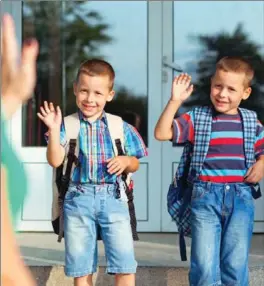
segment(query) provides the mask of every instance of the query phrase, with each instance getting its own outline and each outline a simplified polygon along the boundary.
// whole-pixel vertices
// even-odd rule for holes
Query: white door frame
[[[160,172],[161,166],[161,146],[154,138],[153,134],[156,121],[161,112],[162,66],[162,1],[149,1],[148,4],[148,90],[148,132],[149,144],[148,148],[149,156],[141,161],[141,169],[144,175],[139,171],[135,176],[135,199],[140,201],[140,189],[137,191],[137,181],[143,176],[146,183],[147,194],[146,219],[138,222],[138,231],[150,232],[157,232],[161,231],[161,180]],[[42,147],[22,147],[22,107],[14,116],[11,123],[11,140],[13,145],[18,152],[27,172],[29,185],[29,193],[21,211],[20,220],[18,223],[18,230],[23,231],[52,231],[50,220],[46,218],[49,217],[52,196],[51,187],[51,168],[48,166],[46,158],[46,148]],[[9,1],[6,6],[6,11],[12,14],[15,21],[17,36],[19,44],[21,45],[22,35],[22,1]],[[32,213],[36,213],[46,219],[36,219],[32,218]]]
[[[164,108],[168,101],[171,94],[171,86],[173,78],[173,36],[173,1],[164,1],[163,6],[163,63],[168,63],[167,65],[163,64],[162,70],[163,74],[162,99],[162,107]],[[173,147],[171,142],[163,142],[162,145],[162,206],[163,204],[162,213],[162,232],[173,232],[177,231],[176,224],[172,221],[170,216],[167,210],[167,195],[168,189],[174,175],[180,156],[183,148]]]

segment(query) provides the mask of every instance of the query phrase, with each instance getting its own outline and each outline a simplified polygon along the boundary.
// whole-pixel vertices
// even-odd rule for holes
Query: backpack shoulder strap
[[[124,138],[123,121],[121,117],[108,113],[106,113],[107,123],[114,151],[115,155],[118,156],[118,149],[116,145],[116,140],[119,139],[120,139],[121,145],[124,153]]]
[[[124,135],[123,120],[121,117],[108,113],[106,113],[107,123],[114,151],[115,156],[119,156],[122,152],[125,156],[125,150],[124,146],[125,142]],[[125,179],[127,184],[129,184],[131,179],[131,174],[127,174]]]
[[[191,181],[199,176],[203,166],[209,147],[210,140],[211,136],[212,120],[212,108],[208,106],[204,106],[202,107],[198,107],[194,109],[194,124],[195,140],[193,152],[190,165],[189,179],[187,180]]]
[[[246,160],[246,164],[249,169],[254,163],[255,161],[255,152],[254,147],[256,135],[257,123],[257,116],[256,112],[242,108],[238,108],[242,118],[243,130],[244,141],[244,145]]]
[[[242,118],[243,129],[244,143],[244,147],[246,159],[246,164],[247,168],[250,168],[255,162],[255,147],[254,149],[257,127],[257,116],[256,112],[242,108],[238,108]],[[260,185],[259,183],[252,185],[252,194],[254,199],[258,199],[262,196],[261,192]]]
[[[68,174],[69,176],[69,168],[70,168],[71,173],[73,169],[71,166],[67,165],[68,159],[68,155],[71,150],[72,153],[74,149],[74,152],[75,158],[78,158],[79,152],[79,142],[78,138],[80,130],[80,122],[79,115],[78,113],[74,113],[64,118],[65,130],[66,132],[67,144],[65,148],[65,155],[66,153],[65,159],[63,165],[64,165],[63,170],[63,174]]]
[[[68,140],[73,139],[77,139],[79,134],[80,128],[80,121],[78,113],[75,113],[65,117],[64,120],[65,128],[66,132],[66,136]]]

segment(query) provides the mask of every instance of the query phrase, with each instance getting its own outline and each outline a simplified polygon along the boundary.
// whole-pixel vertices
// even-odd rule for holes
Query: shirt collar
[[[102,114],[95,122],[98,120],[99,120],[103,121],[107,126],[107,121],[105,112],[104,110]],[[83,121],[88,122],[88,121],[84,116],[80,109],[78,109],[78,112],[80,121]]]

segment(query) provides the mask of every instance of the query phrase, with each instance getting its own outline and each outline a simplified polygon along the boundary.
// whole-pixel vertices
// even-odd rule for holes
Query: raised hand
[[[37,115],[44,123],[50,130],[55,129],[60,129],[60,128],[62,121],[62,115],[59,106],[57,106],[56,111],[52,102],[51,102],[48,104],[45,100],[43,108],[41,105],[40,109],[40,113],[37,113]]]
[[[180,75],[175,77],[173,81],[171,95],[171,100],[174,101],[185,101],[191,94],[193,90],[193,86],[191,83],[191,77],[187,74],[182,74]]]
[[[20,51],[16,38],[14,21],[10,15],[6,14],[3,17],[3,21],[1,27],[1,94],[3,102],[4,111],[7,117],[11,117],[15,111],[19,108],[21,104],[28,100],[33,94],[36,81],[36,61],[38,53],[38,42],[34,39],[25,41],[22,48],[22,54]]]

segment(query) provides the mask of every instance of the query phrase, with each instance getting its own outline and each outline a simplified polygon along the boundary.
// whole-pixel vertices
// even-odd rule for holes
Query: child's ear
[[[112,100],[115,94],[115,91],[113,90],[111,90],[107,98],[107,102],[113,101]]]
[[[245,89],[243,96],[243,100],[249,99],[248,98],[250,95],[252,90],[251,87],[249,87]]]

